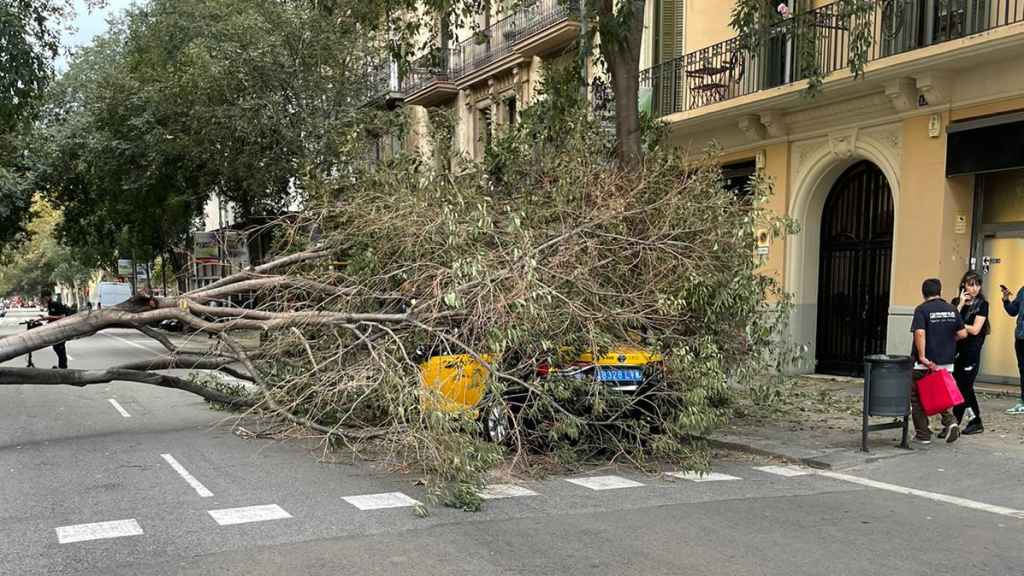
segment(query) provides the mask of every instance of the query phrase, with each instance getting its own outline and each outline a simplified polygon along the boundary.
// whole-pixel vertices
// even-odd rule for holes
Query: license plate
[[[613,381],[620,382],[624,381],[633,382],[638,382],[643,379],[642,370],[638,369],[619,369],[601,368],[597,375],[599,381]]]

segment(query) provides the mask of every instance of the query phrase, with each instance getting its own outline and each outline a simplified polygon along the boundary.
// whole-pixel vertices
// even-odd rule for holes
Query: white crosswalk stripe
[[[491,499],[497,499],[530,496],[536,496],[538,493],[523,487],[511,484],[489,484],[480,494],[481,498],[486,500]]]
[[[66,526],[55,528],[59,544],[64,544],[87,541],[141,535],[143,534],[143,530],[135,519],[122,520]]]
[[[278,505],[274,504],[215,510],[208,511],[208,514],[221,526],[292,518],[292,516]]]
[[[811,470],[797,466],[781,466],[774,465],[770,466],[764,466],[754,467],[755,470],[775,475],[786,477],[794,477],[807,475],[811,474]]]
[[[606,476],[598,476],[574,478],[566,479],[568,482],[582,486],[596,491],[605,490],[640,487],[645,484],[617,476],[611,475]]]
[[[420,504],[420,502],[400,492],[393,492],[389,493],[372,494],[343,497],[345,501],[361,510],[373,510],[415,506]]]
[[[740,477],[720,473],[712,472],[703,473],[692,471],[684,472],[672,472],[667,475],[694,482],[709,482],[722,481],[741,480]]]

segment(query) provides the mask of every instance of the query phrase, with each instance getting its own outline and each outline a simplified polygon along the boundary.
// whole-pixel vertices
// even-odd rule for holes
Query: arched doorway
[[[849,167],[834,184],[825,202],[822,216],[818,297],[816,352],[816,369],[819,373],[857,375],[863,373],[863,357],[868,354],[885,353],[887,331],[894,217],[893,199],[887,179],[879,167],[868,161],[861,161]]]

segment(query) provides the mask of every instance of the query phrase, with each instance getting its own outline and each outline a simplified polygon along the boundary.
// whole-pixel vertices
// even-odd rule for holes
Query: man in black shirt
[[[51,323],[69,315],[71,311],[61,303],[52,299],[52,294],[48,291],[44,291],[41,295],[42,304],[47,308],[47,320]],[[67,354],[65,341],[54,345],[53,349],[57,356],[58,360],[58,365],[53,368],[66,369],[68,368]]]
[[[922,292],[925,301],[915,308],[911,329],[914,343],[912,353],[915,361],[911,393],[912,413],[915,430],[915,439],[923,443],[931,443],[931,434],[928,417],[924,413],[917,391],[917,382],[931,371],[943,369],[953,372],[957,341],[967,337],[967,333],[959,313],[952,305],[941,299],[941,281],[933,278],[923,281]],[[960,431],[951,408],[940,413],[944,430],[940,436],[945,436],[947,443],[955,442],[959,437]]]

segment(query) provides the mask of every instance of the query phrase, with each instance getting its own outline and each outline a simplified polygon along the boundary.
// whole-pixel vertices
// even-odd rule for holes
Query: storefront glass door
[[[981,215],[979,232],[977,236],[975,266],[983,273],[984,281],[983,290],[990,302],[991,331],[983,349],[980,379],[991,382],[1017,383],[1018,374],[1014,350],[1014,330],[1016,319],[1007,315],[1002,306],[1000,285],[1006,285],[1014,294],[1024,287],[1024,171],[1017,170],[978,176]]]

